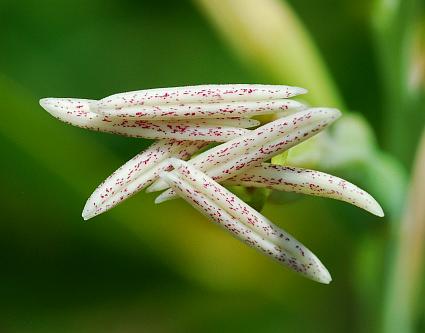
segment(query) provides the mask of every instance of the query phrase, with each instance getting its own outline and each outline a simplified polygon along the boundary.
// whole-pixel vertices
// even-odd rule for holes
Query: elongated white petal
[[[251,245],[298,272],[316,281],[323,283],[329,283],[331,278],[329,273],[317,257],[309,250],[290,235],[273,224],[267,219],[220,185],[204,174],[183,161],[172,159],[174,171],[161,175],[179,194],[212,220],[220,224],[239,238]]]
[[[98,109],[105,109],[125,107],[141,105],[148,105],[152,106],[159,105],[176,105],[190,103],[199,103],[249,101],[284,99],[308,92],[302,88],[279,85],[238,84],[224,84],[222,85],[205,85],[150,89],[121,93],[106,97],[101,100],[96,104]]]
[[[241,136],[249,132],[247,129],[211,124],[206,120],[201,120],[196,119],[189,121],[180,120],[174,121],[159,121],[131,120],[125,120],[117,121],[112,124],[113,128],[136,134],[134,136],[152,139],[164,139],[164,138],[180,140],[189,140],[219,142],[225,142]]]
[[[199,155],[188,163],[205,172],[215,180],[220,181],[241,173],[286,150],[316,134],[322,130],[339,117],[340,111],[333,109],[322,109],[317,108],[304,111],[298,113],[275,121],[259,128],[245,136],[228,142],[211,149]],[[160,195],[155,202],[159,203],[172,198],[175,196],[172,190],[168,190]],[[164,189],[164,184],[159,181],[152,185],[148,190]]]
[[[174,156],[182,159],[186,159],[207,143],[202,142],[191,141],[160,140],[153,144],[130,160],[118,169],[101,184],[94,192],[87,201],[82,214],[85,221],[110,209],[149,185],[158,178],[160,173],[170,168],[170,161],[167,159]]]
[[[146,104],[122,107],[108,108],[102,108],[94,109],[96,113],[111,117],[117,117],[134,118],[148,120],[160,120],[206,118],[210,118],[247,117],[257,115],[269,114],[284,111],[298,111],[306,108],[304,105],[296,101],[287,99],[280,99],[276,100],[243,101],[233,102],[186,103],[182,102],[175,105],[144,105]]]
[[[264,163],[248,170],[241,174],[235,176],[224,181],[225,185],[238,185],[246,187],[264,187],[277,190],[300,193],[305,194],[336,199],[350,203],[371,213],[380,217],[384,216],[383,210],[379,204],[372,196],[355,185],[342,179],[322,172],[295,167],[274,165],[269,163]]]
[[[107,132],[132,137],[136,137],[154,139],[198,140],[224,142],[248,133],[248,130],[240,128],[221,125],[213,123],[209,124],[208,120],[203,119],[199,119],[191,121],[158,121],[152,122],[140,120],[114,119],[99,115],[91,111],[94,100],[58,98],[48,98],[40,100],[41,106],[54,116],[60,120],[75,126],[97,131]]]

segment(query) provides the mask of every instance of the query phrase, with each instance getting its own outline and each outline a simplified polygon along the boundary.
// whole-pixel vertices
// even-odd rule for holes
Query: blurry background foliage
[[[2,120],[0,124],[1,167],[0,280],[0,332],[421,332],[425,331],[424,277],[424,157],[425,143],[418,145],[425,119],[425,28],[423,0],[282,1],[278,0],[103,1],[0,0],[0,95]],[[113,93],[146,88],[207,83],[236,83],[240,82],[293,84],[309,88],[310,94],[303,97],[308,104],[340,107],[346,114],[329,133],[289,153],[285,163],[305,164],[349,178],[374,194],[382,203],[388,215],[383,221],[347,204],[311,197],[300,200],[271,196],[262,212],[310,247],[324,262],[335,280],[327,287],[299,277],[239,242],[207,221],[181,200],[153,205],[154,195],[142,193],[87,224],[79,217],[86,199],[101,180],[151,142],[85,131],[56,121],[37,105],[41,96],[99,98]]]

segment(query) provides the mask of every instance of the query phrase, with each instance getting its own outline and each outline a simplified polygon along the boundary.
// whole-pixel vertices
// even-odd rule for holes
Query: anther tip
[[[86,221],[98,215],[99,213],[100,212],[96,212],[96,210],[91,207],[91,203],[88,202],[91,200],[88,200],[85,205],[82,212],[82,218]]]
[[[39,100],[39,105],[44,109],[49,112],[50,109],[51,111],[52,104],[52,100],[53,102],[54,98],[43,98]]]
[[[295,87],[296,89],[296,95],[299,95],[308,93],[308,89],[303,88],[299,87]]]
[[[370,212],[375,215],[379,217],[384,217],[385,215],[385,214],[381,206],[376,202],[376,205],[375,206]]]

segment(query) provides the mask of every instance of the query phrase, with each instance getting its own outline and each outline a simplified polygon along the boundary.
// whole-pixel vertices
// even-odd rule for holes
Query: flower
[[[332,277],[317,257],[303,245],[219,184],[269,188],[331,198],[351,203],[378,216],[383,216],[382,207],[366,192],[344,180],[322,172],[289,166],[274,165],[266,162],[272,157],[282,153],[322,131],[341,116],[339,110],[327,108],[307,108],[295,101],[286,99],[306,92],[303,88],[284,86],[256,85],[212,85],[151,89],[113,95],[100,100],[64,98],[44,98],[39,102],[49,113],[63,121],[79,127],[129,136],[159,140],[137,155],[117,170],[100,185],[89,198],[83,210],[83,218],[87,220],[110,209],[139,191],[147,188],[148,192],[166,190],[154,200],[158,203],[180,196],[209,218],[225,228],[238,238],[305,276],[321,283],[329,283]],[[278,119],[252,130],[246,129],[260,125],[258,121],[248,118],[252,116],[290,110]],[[190,158],[211,141],[222,143]]]

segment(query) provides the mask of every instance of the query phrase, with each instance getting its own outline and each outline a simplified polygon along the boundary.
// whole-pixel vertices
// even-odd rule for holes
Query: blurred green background
[[[420,272],[423,265],[423,216],[414,219],[414,223],[403,229],[403,222],[415,203],[408,203],[405,187],[409,184],[425,185],[424,178],[412,178],[416,151],[425,119],[425,55],[423,1],[380,1],[358,0],[288,1],[298,22],[281,21],[289,37],[287,47],[265,55],[261,49],[262,34],[249,36],[225,8],[233,0],[165,1],[106,0],[100,1],[0,0],[0,94],[1,200],[2,216],[0,226],[0,332],[396,332],[425,332],[424,279]],[[328,103],[363,116],[375,134],[371,144],[391,162],[391,173],[383,171],[375,163],[351,164],[328,168],[357,182],[373,194],[385,193],[384,208],[391,213],[381,220],[349,205],[331,200],[308,197],[287,204],[267,203],[262,212],[313,250],[330,270],[334,281],[329,285],[320,285],[295,274],[249,248],[207,221],[180,199],[155,206],[154,195],[141,193],[114,209],[85,224],[80,216],[85,201],[97,185],[120,165],[151,143],[147,140],[131,139],[74,128],[54,119],[37,104],[41,97],[76,97],[97,99],[118,92],[147,88],[209,83],[261,83],[302,84],[304,79],[311,92],[323,92],[310,100],[311,104]],[[400,263],[406,263],[400,244],[413,244],[399,239],[401,229],[416,236],[415,275],[397,279]],[[237,0],[235,13],[243,15],[245,7],[258,6],[258,13],[271,4],[290,10],[282,0]],[[223,30],[219,18],[229,15],[226,27],[231,32],[241,30],[239,44]],[[261,27],[267,23],[267,17],[250,18],[249,25]],[[304,40],[290,38],[296,28],[302,27]],[[320,75],[309,71],[315,59],[319,59]],[[302,48],[305,41],[315,43],[314,53]],[[369,178],[357,170],[371,170],[377,171]],[[283,64],[279,72],[268,56]],[[294,57],[287,56],[295,46],[300,47]],[[214,16],[214,7],[224,11]],[[294,70],[286,76],[286,67]],[[408,294],[402,288],[414,288]],[[416,168],[419,175],[425,166]],[[303,61],[292,63],[297,56]]]

